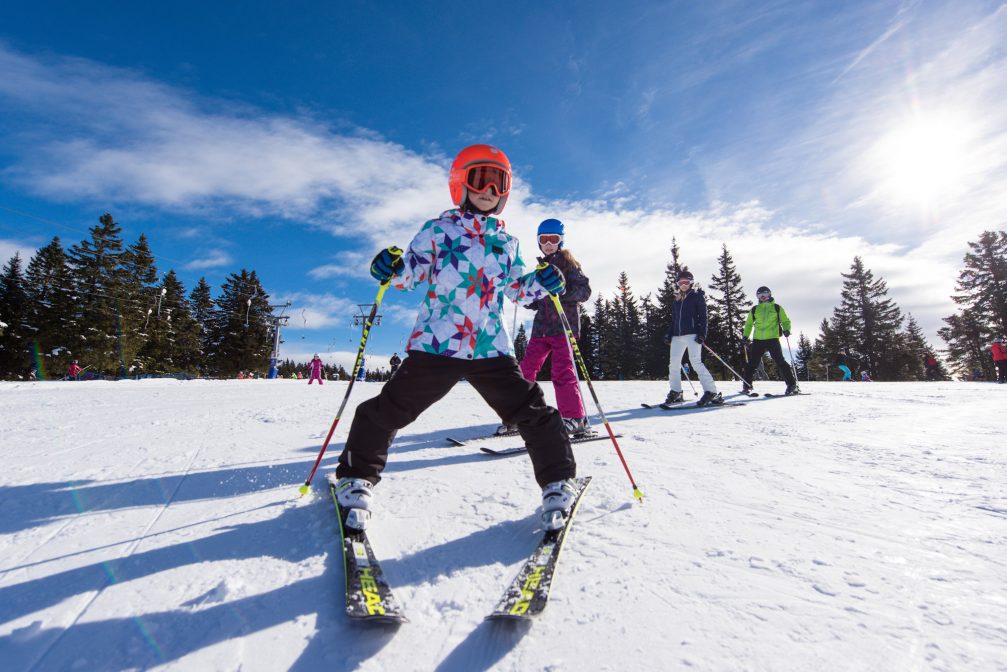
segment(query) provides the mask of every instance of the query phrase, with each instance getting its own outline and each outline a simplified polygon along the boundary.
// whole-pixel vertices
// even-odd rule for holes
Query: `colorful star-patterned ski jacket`
[[[502,319],[505,298],[518,302],[533,301],[548,295],[533,272],[525,274],[517,240],[505,231],[504,222],[495,218],[449,209],[436,219],[426,222],[410,244],[403,258],[404,270],[392,280],[392,286],[406,291],[423,285],[425,292],[416,321],[406,349],[470,360],[513,355],[512,341]]]

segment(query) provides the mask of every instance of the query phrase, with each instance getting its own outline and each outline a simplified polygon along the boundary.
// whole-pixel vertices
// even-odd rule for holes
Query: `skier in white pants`
[[[665,337],[665,343],[670,345],[669,379],[670,391],[664,403],[671,404],[684,402],[682,390],[681,368],[684,355],[687,350],[691,364],[697,373],[704,392],[697,405],[721,405],[725,402],[717,389],[713,378],[701,360],[702,346],[707,334],[707,309],[704,292],[692,288],[694,277],[692,273],[684,269],[677,274],[678,290],[675,295],[672,306],[672,321]]]

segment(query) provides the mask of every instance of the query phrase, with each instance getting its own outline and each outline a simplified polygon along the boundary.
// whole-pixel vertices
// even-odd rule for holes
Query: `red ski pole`
[[[384,294],[390,285],[390,279],[380,285],[374,304],[364,324],[362,336],[348,387],[315,462],[304,484],[298,489],[301,496],[308,492],[310,484],[325,453],[347,403],[357,377],[370,331]]]
[[[632,475],[609,422],[604,413],[592,383],[577,342],[558,296],[550,294],[550,296],[559,316],[579,369],[589,389],[597,408],[599,414],[612,442],[633,489],[633,496],[642,503],[643,496]]]

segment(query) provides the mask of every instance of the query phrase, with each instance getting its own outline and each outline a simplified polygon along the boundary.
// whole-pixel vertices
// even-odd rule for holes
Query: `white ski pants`
[[[702,345],[696,342],[694,334],[673,336],[670,347],[670,356],[669,375],[670,389],[677,392],[682,392],[681,368],[685,352],[688,351],[691,366],[697,373],[704,392],[711,392],[716,393],[717,389],[713,378],[701,360],[702,352]]]

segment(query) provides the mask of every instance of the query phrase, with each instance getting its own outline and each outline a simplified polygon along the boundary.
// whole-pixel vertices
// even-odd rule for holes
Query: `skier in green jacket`
[[[743,334],[746,346],[751,335],[754,340],[744,374],[743,392],[752,392],[752,377],[767,350],[787,383],[786,396],[800,393],[793,370],[784,358],[779,340],[780,335],[790,337],[791,322],[784,309],[776,303],[768,287],[762,286],[756,292],[759,303],[750,310],[744,326]]]

